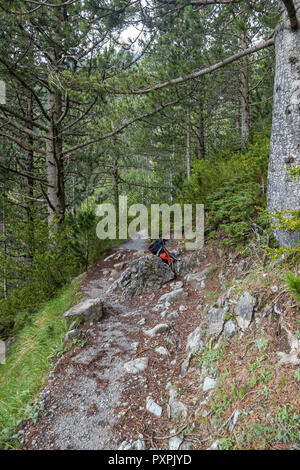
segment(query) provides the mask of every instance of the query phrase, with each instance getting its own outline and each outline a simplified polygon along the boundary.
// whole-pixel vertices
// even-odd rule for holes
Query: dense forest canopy
[[[275,236],[281,247],[293,248],[298,242],[299,185],[296,178],[300,162],[299,31],[299,0],[274,1],[270,0],[122,0],[51,0],[2,0],[0,7],[0,79],[6,84],[6,101],[0,105],[1,254],[0,259],[3,300],[18,289],[19,293],[7,307],[9,314],[48,296],[83,266],[87,266],[99,248],[95,233],[94,204],[109,201],[118,206],[119,195],[126,194],[131,203],[197,202],[206,204],[210,233],[222,225],[233,238],[245,238],[250,231],[248,220],[255,220],[261,234],[266,232],[266,216],[257,213],[257,207],[265,208],[267,195],[270,215],[277,213],[281,226],[275,230]],[[270,133],[271,145],[268,182],[267,177]],[[237,194],[243,195],[244,201],[236,204]],[[10,318],[4,327],[15,324]]]

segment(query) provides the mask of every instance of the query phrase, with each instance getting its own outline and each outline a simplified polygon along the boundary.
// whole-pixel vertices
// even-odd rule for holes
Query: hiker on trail
[[[163,262],[167,264],[173,269],[173,262],[178,261],[173,253],[170,253],[167,249],[165,245],[167,239],[161,238],[162,239],[155,240],[148,248],[151,253],[155,255],[160,257]]]

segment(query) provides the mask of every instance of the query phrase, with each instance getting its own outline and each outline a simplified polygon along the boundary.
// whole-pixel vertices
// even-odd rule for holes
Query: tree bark
[[[119,208],[119,178],[118,161],[118,157],[116,156],[113,161],[112,181],[112,189],[113,201],[116,209],[116,213],[118,214]]]
[[[2,226],[3,246],[3,256],[4,260],[3,277],[3,296],[6,300],[8,291],[7,280],[6,264],[7,260],[7,247],[6,218],[6,214],[5,205],[3,201],[2,212]]]
[[[190,132],[190,115],[188,111],[187,116],[186,135],[186,160],[187,174],[187,178],[188,182],[190,180],[191,172],[191,151]]]
[[[205,156],[205,147],[204,132],[204,128],[203,107],[203,101],[202,99],[199,103],[197,117],[197,155],[199,159],[203,159]]]
[[[60,126],[56,124],[59,118],[62,114],[62,98],[61,91],[57,89],[53,91],[48,91],[48,108],[51,119],[47,135],[46,148],[46,157],[47,181],[49,185],[47,188],[48,218],[49,226],[55,217],[55,229],[60,230],[61,231],[65,213],[65,200],[64,177],[64,167],[62,151],[62,137],[60,134]]]
[[[271,145],[268,178],[268,210],[272,215],[275,211],[300,210],[300,189],[299,178],[295,181],[290,178],[287,172],[293,165],[300,166],[300,53],[300,29],[292,29],[287,12],[285,12],[282,19],[278,25],[275,34],[275,44],[276,60],[274,90],[272,124]],[[274,233],[280,247],[293,246],[299,241],[299,235],[294,232],[275,230]],[[295,5],[299,18],[300,12],[300,0],[296,0]]]
[[[34,207],[34,181],[31,175],[34,173],[34,153],[31,149],[26,152],[25,171],[26,169],[27,176],[24,177],[26,198],[25,200],[27,225],[28,234],[27,247],[27,258],[29,263],[31,264],[33,260],[34,240],[34,219],[33,215]],[[27,102],[27,116],[29,120],[33,121],[33,103],[32,96],[30,95]],[[27,138],[29,146],[32,147],[33,145],[33,137],[28,134]],[[33,125],[29,124],[30,127],[33,131]]]
[[[250,116],[249,95],[249,69],[248,56],[244,56],[242,60],[242,66],[240,76],[240,83],[241,105],[241,144],[243,148],[246,144],[249,137]],[[242,50],[247,50],[246,34],[244,30],[241,40],[241,46]]]

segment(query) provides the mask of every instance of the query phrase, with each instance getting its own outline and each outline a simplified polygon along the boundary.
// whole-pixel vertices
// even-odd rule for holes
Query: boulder
[[[216,440],[210,447],[205,450],[219,450],[219,440]]]
[[[103,308],[102,301],[98,298],[94,299],[88,299],[84,300],[67,311],[63,316],[67,318],[79,317],[82,321],[99,321],[103,314]]]
[[[279,365],[289,364],[296,365],[300,365],[300,342],[295,335],[290,332],[285,326],[281,326],[280,330],[279,343],[279,348],[282,350],[277,352],[277,354],[280,358]]]
[[[146,399],[146,408],[150,413],[156,415],[154,416],[160,417],[162,414],[162,407],[155,402],[151,396],[148,396]]]
[[[224,336],[226,340],[229,340],[236,334],[237,330],[235,323],[231,320],[229,320],[225,323],[224,330]]]
[[[168,417],[171,418],[171,417],[176,418],[184,418],[184,420],[187,416],[188,412],[186,405],[179,400],[177,399],[178,393],[175,388],[171,387],[169,387],[169,397],[170,395],[169,401],[167,407]]]
[[[179,288],[179,289],[172,290],[172,291],[162,295],[159,299],[159,303],[167,302],[170,304],[177,302],[182,300],[188,296],[188,294],[183,288]]]
[[[167,450],[193,450],[193,446],[191,442],[189,442],[178,436],[173,436],[175,437],[170,438],[169,443],[169,449]]]
[[[170,287],[173,291],[174,289],[176,290],[183,287],[183,282],[181,281],[176,281],[178,282],[172,282],[170,285]]]
[[[190,273],[185,276],[186,281],[191,285],[194,289],[199,290],[203,289],[205,286],[205,282],[209,268],[211,266],[207,266],[206,268],[199,272],[195,273]]]
[[[118,450],[144,450],[146,449],[146,445],[144,441],[141,440],[131,441],[124,440],[119,447]]]
[[[222,308],[216,308],[212,307],[209,311],[209,327],[207,335],[209,337],[218,338],[218,336],[222,333],[223,329],[226,311],[226,309]]]
[[[158,346],[160,347],[155,348],[155,350],[158,354],[165,355],[169,355],[169,351],[164,347],[162,346]]]
[[[187,338],[186,351],[191,353],[195,353],[197,351],[202,351],[204,347],[204,344],[201,338],[202,338],[202,330],[201,326],[198,326],[192,333],[191,332]]]
[[[249,326],[253,318],[253,315],[254,307],[256,304],[256,299],[248,292],[244,292],[235,307],[235,311],[237,319],[238,326],[242,329],[242,331],[246,330]]]
[[[168,332],[170,328],[169,325],[165,324],[158,324],[153,328],[149,330],[144,330],[144,332],[147,336],[152,337]]]
[[[84,336],[84,332],[78,329],[71,329],[73,330],[69,330],[64,337],[63,342],[64,345],[73,339],[79,339]]]
[[[175,278],[175,275],[168,265],[162,262],[161,258],[151,255],[146,255],[134,261],[111,286],[107,293],[118,290],[122,291],[122,296],[125,300],[141,294],[145,291],[157,290],[164,284]]]
[[[148,366],[148,358],[146,357],[141,357],[128,362],[124,364],[124,367],[127,372],[133,374],[137,374],[145,370]]]
[[[235,410],[231,419],[228,425],[228,429],[231,434],[233,432],[238,420],[239,416],[241,412],[239,410]]]
[[[203,384],[203,392],[208,391],[215,388],[216,384],[216,379],[215,379],[211,377],[206,377]]]
[[[204,256],[202,255],[200,250],[194,250],[196,251],[192,251],[192,253],[185,256],[181,257],[181,259],[178,271],[179,271],[180,275],[185,275],[194,271],[198,268],[198,270],[201,264],[204,260]]]

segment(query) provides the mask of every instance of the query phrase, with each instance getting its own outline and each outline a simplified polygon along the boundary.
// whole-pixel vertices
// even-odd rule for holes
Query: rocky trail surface
[[[248,292],[233,301],[230,289],[224,290],[223,285],[248,268],[244,263],[234,264],[231,258],[212,248],[197,254],[183,255],[180,271],[175,278],[168,267],[157,258],[147,253],[144,241],[140,239],[137,245],[131,241],[109,251],[90,267],[80,283],[86,317],[80,326],[72,324],[64,342],[72,346],[57,360],[42,394],[41,409],[37,422],[28,421],[20,427],[19,432],[23,449],[197,449],[218,448],[218,436],[223,426],[228,427],[233,431],[239,419],[241,406],[229,407],[222,425],[209,419],[212,412],[210,401],[217,382],[217,373],[214,362],[195,363],[195,355],[204,354],[220,343],[231,344],[235,367],[240,380],[245,379],[244,363],[232,338],[248,337],[262,320],[269,333],[278,327],[278,321],[261,309],[258,290],[255,297]],[[281,353],[289,361],[298,360],[298,350],[293,350],[286,332],[286,344]],[[242,398],[244,406],[253,394],[245,392]],[[251,351],[247,360],[256,357],[257,351]],[[73,309],[65,315],[73,317]],[[279,338],[273,348],[278,350]],[[294,347],[299,347],[292,337]]]

